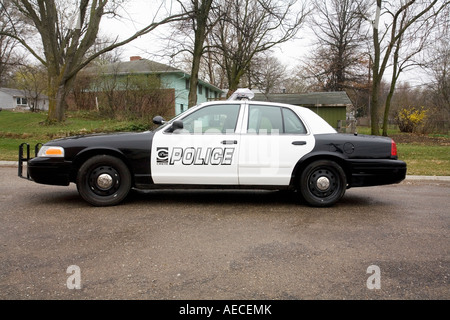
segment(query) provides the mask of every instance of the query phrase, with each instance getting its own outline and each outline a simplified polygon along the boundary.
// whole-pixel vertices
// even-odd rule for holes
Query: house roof
[[[189,79],[191,75],[180,69],[173,67],[154,61],[146,59],[139,58],[128,61],[118,62],[110,64],[99,66],[92,67],[88,67],[84,69],[86,72],[90,72],[95,73],[100,71],[103,75],[116,75],[139,74],[162,74],[169,73],[180,74]],[[199,83],[203,85],[214,89],[222,92],[222,90],[207,82],[200,80],[199,79]]]
[[[16,97],[25,97],[25,92],[22,90],[10,88],[0,88],[0,92],[1,91],[11,96]]]
[[[91,67],[85,70],[100,70],[104,74],[135,74],[166,73],[176,73],[183,72],[182,70],[166,65],[153,61],[145,59],[139,59],[137,60],[121,62],[118,62],[97,67]]]
[[[316,92],[301,94],[269,94],[267,95],[260,93],[255,94],[254,101],[266,101],[282,103],[305,106],[322,106],[335,107],[348,106],[353,104],[345,91],[340,92]]]
[[[29,94],[28,94],[26,90],[17,89],[11,88],[0,88],[0,91],[5,93],[13,97],[28,97],[31,95]],[[47,96],[43,94],[39,94],[39,98],[41,99],[45,99],[49,98]]]

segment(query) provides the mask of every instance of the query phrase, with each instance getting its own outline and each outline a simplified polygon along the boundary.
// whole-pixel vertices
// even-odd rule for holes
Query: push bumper
[[[406,177],[407,166],[405,162],[398,160],[392,160],[388,159],[380,160],[365,160],[350,160],[351,176],[349,187],[357,187],[372,186],[401,183]]]
[[[66,161],[62,158],[54,158],[36,157],[40,144],[36,145],[35,150],[35,157],[31,159],[30,152],[30,148],[28,144],[24,143],[19,147],[19,155],[18,176],[22,178],[36,182],[36,183],[52,185],[66,186],[70,184],[70,177],[71,163]],[[26,163],[26,175],[24,172],[24,163]]]

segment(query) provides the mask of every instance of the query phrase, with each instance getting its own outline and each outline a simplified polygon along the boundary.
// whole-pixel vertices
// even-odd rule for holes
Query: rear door
[[[289,107],[254,102],[247,105],[244,120],[244,127],[240,145],[239,172],[239,181],[240,185],[256,185],[287,186],[290,182],[294,168],[300,158],[313,150],[315,142],[314,137],[308,130],[305,124],[297,113]]]

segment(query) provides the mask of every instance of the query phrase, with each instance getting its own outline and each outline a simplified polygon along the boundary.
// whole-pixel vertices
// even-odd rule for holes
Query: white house
[[[31,94],[27,94],[27,91],[23,90],[8,88],[0,88],[0,108],[4,110],[8,110],[25,109],[32,108],[33,106],[37,109],[42,110],[48,110],[49,102],[47,96],[41,94],[37,99],[34,99]]]

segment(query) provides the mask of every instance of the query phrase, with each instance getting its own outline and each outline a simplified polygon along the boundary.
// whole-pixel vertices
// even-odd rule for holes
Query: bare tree
[[[394,7],[386,1],[380,0],[375,0],[377,4],[375,18],[372,22],[373,39],[372,44],[373,45],[372,70],[373,79],[371,97],[371,133],[374,135],[380,135],[379,118],[381,109],[380,92],[382,79],[391,62],[392,56],[396,52],[396,48],[400,49],[403,44],[402,40],[408,30],[415,31],[425,21],[436,16],[439,12],[449,4],[449,1],[443,0],[437,0],[421,2],[414,0],[402,0],[398,6]],[[380,28],[380,16],[382,15],[384,28]],[[396,79],[394,79],[394,88]]]
[[[248,87],[251,88],[255,87],[260,91],[265,94],[274,93],[278,93],[282,91],[284,82],[287,77],[286,72],[287,67],[283,65],[280,60],[273,56],[268,54],[263,54],[258,56],[252,61],[249,71],[246,75],[248,78]]]
[[[201,60],[204,53],[205,46],[204,45],[207,34],[211,27],[209,20],[213,0],[189,0],[189,7],[183,6],[185,12],[191,12],[189,19],[185,21],[189,23],[189,27],[194,33],[193,45],[191,53],[192,55],[192,59],[191,76],[189,80],[189,89],[188,106],[191,107],[197,104],[197,90]]]
[[[12,32],[16,29],[23,33],[27,32],[23,29],[23,22],[18,19],[17,15],[9,14],[7,13],[11,11],[11,0],[2,0],[0,3],[0,86],[4,86],[10,78],[15,68],[21,65],[24,59],[23,54],[19,53],[17,49],[18,41],[4,34]]]
[[[15,87],[19,89],[23,90],[27,98],[30,109],[33,112],[38,111],[39,105],[39,101],[46,88],[46,72],[42,66],[28,65],[24,65],[19,67],[14,77]]]
[[[228,84],[228,95],[230,95],[238,88],[241,77],[248,71],[255,56],[260,53],[268,51],[277,45],[288,41],[294,38],[302,26],[308,11],[305,4],[300,4],[295,0],[284,1],[266,0],[222,0],[213,13],[222,16],[210,36],[210,44],[214,51],[214,60],[225,72]]]
[[[433,104],[438,107],[448,116],[450,113],[450,7],[447,7],[442,14],[436,31],[431,39],[434,44],[432,49],[428,53],[426,57],[427,63],[425,66],[431,72],[432,82],[430,85],[430,89],[434,92]]]
[[[363,69],[363,57],[365,53],[361,51],[362,45],[367,37],[365,33],[362,29],[362,25],[364,20],[362,15],[367,9],[367,1],[341,0],[320,0],[315,2],[314,6],[315,12],[311,20],[312,28],[317,39],[317,48],[312,55],[308,64],[311,72],[322,85],[324,91],[342,91],[352,86],[352,84],[360,82],[366,73]]]
[[[39,53],[39,45],[35,46],[19,33],[15,32],[2,32],[1,34],[9,36],[15,39],[46,67],[48,78],[48,87],[47,92],[50,101],[49,105],[48,122],[63,121],[65,110],[65,99],[70,90],[77,73],[97,57],[105,53],[130,42],[137,38],[150,32],[161,25],[186,18],[186,13],[170,14],[165,18],[159,21],[153,21],[143,28],[124,40],[115,39],[114,43],[94,53],[88,53],[90,48],[94,45],[98,35],[100,23],[103,17],[107,15],[114,15],[123,1],[93,0],[80,0],[77,5],[66,1],[58,0],[10,0],[14,7],[23,17],[25,21],[29,21],[40,36],[43,53]]]
[[[390,112],[391,103],[400,74],[406,70],[416,66],[420,66],[422,63],[420,59],[416,59],[419,53],[432,44],[430,36],[437,22],[429,18],[427,18],[422,20],[420,19],[416,22],[417,26],[414,30],[410,29],[406,30],[397,40],[394,45],[392,60],[392,72],[389,90],[385,103],[382,130],[382,135],[387,137],[388,131],[388,123]],[[402,12],[399,27],[401,29],[411,13],[407,10]]]

